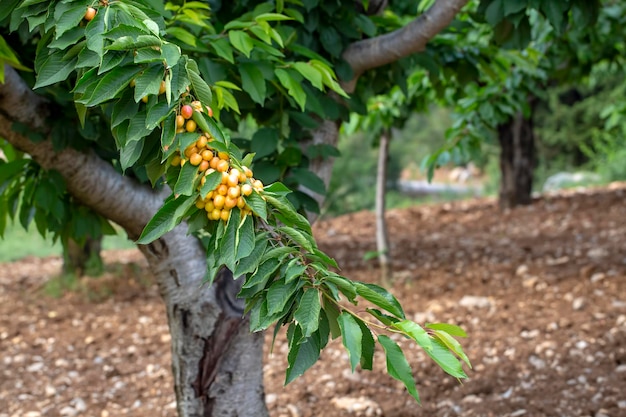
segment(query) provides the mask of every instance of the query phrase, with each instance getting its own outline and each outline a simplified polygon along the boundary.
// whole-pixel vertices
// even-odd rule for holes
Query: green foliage
[[[463,88],[447,88],[454,83],[471,89],[474,74],[489,67],[492,48],[481,33],[476,46],[461,42],[477,24],[459,20],[423,53],[367,74],[349,101],[338,80],[352,78],[351,70],[340,57],[350,42],[404,25],[409,17],[404,1],[377,18],[360,13],[351,2],[322,1],[286,2],[247,1],[211,8],[202,2],[157,2],[149,0],[98,3],[96,16],[90,21],[83,16],[89,2],[84,0],[30,1],[12,0],[0,15],[0,26],[11,33],[12,49],[37,43],[36,54],[23,59],[33,64],[37,77],[31,85],[66,110],[75,104],[77,111],[53,129],[52,138],[56,147],[94,148],[121,172],[158,187],[167,185],[173,192],[146,227],[138,243],[148,244],[187,220],[191,232],[202,238],[207,250],[207,283],[224,266],[245,279],[240,295],[245,299],[252,332],[286,325],[289,348],[286,382],[290,382],[315,363],[329,339],[341,336],[350,358],[350,368],[371,369],[377,341],[385,351],[388,373],[406,386],[410,394],[419,401],[415,382],[403,352],[388,334],[397,334],[415,341],[447,372],[457,378],[465,378],[461,363],[470,363],[453,336],[463,336],[454,326],[423,327],[408,321],[396,297],[379,286],[351,281],[339,274],[336,262],[318,248],[302,209],[313,209],[310,198],[294,190],[300,185],[323,194],[325,184],[307,168],[313,159],[337,156],[334,148],[321,146],[301,147],[322,120],[347,120],[350,110],[367,111],[367,99],[375,97],[370,124],[372,131],[396,125],[396,119],[410,113],[400,106],[423,109],[431,98],[458,99]],[[61,222],[75,206],[57,203],[68,198],[60,181],[27,160],[21,159],[0,165],[3,209],[26,225],[32,218],[43,231],[75,222],[72,234],[99,232],[76,220]],[[212,156],[226,154],[230,172],[252,165],[266,187],[258,186],[230,211],[221,210],[220,219],[206,214],[207,199],[224,178],[192,163],[188,154],[201,135],[210,141]],[[224,127],[235,133],[241,122],[252,118],[260,129],[248,141],[225,134]],[[198,128],[177,128],[176,119],[184,105],[198,105],[191,118]],[[501,59],[526,69],[520,56],[512,53]],[[395,84],[389,107],[379,94]],[[373,307],[356,313],[356,300],[364,300]],[[81,135],[65,135],[63,129],[81,129]],[[239,182],[249,186],[257,183],[249,176]],[[87,218],[90,213],[84,212],[73,220]],[[330,99],[329,91],[341,99]]]
[[[613,69],[600,67],[590,75],[588,84],[568,85],[548,90],[548,100],[539,107],[536,113],[535,125],[540,141],[538,153],[542,164],[540,175],[545,176],[561,171],[586,169],[597,172],[601,175],[604,181],[622,180],[626,179],[626,154],[623,150],[626,144],[623,124],[624,106],[621,102],[626,87],[619,72]]]

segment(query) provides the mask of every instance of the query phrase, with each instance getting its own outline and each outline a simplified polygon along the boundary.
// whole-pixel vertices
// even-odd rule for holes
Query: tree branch
[[[116,172],[110,164],[100,158],[93,152],[83,153],[70,148],[59,151],[55,151],[50,140],[34,143],[25,136],[13,130],[13,126],[16,122],[25,125],[32,130],[46,135],[50,132],[46,125],[46,117],[48,113],[48,104],[44,98],[34,93],[13,68],[5,66],[5,83],[0,85],[0,135],[15,147],[28,154],[44,168],[59,171],[66,182],[68,191],[85,205],[124,228],[131,238],[137,238],[149,220],[162,204],[164,197],[150,188]]]
[[[392,32],[372,38],[362,40],[349,45],[343,54],[343,58],[349,63],[354,73],[352,80],[343,83],[342,87],[348,92],[353,92],[359,76],[365,71],[388,64],[410,55],[424,50],[427,42],[447,26],[454,18],[460,10],[470,0],[437,0],[434,5],[423,14],[404,27]]]

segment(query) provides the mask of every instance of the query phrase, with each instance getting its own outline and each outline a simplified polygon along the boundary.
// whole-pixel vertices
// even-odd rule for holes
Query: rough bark
[[[532,190],[533,172],[535,165],[535,143],[532,118],[525,119],[520,112],[508,122],[498,127],[498,135],[500,146],[500,162],[501,178],[499,192],[499,204],[502,209],[508,209],[523,205],[532,204]]]
[[[402,28],[386,34],[353,43],[344,51],[342,57],[352,67],[354,77],[341,85],[348,92],[353,92],[360,75],[367,70],[388,64],[425,49],[427,42],[435,36],[449,24],[460,10],[470,0],[437,0],[433,6],[413,21]]]
[[[188,235],[186,225],[182,224],[150,245],[140,245],[154,275],[165,303],[172,340],[172,362],[178,410],[180,417],[235,416],[267,416],[262,385],[262,334],[250,334],[246,320],[241,320],[241,310],[236,301],[237,287],[228,276],[223,276],[211,287],[201,285],[206,268],[204,252],[198,240]],[[31,91],[14,70],[6,66],[6,83],[0,85],[0,136],[6,139],[14,146],[29,154],[46,169],[56,169],[65,178],[68,192],[84,204],[123,227],[131,238],[137,238],[148,221],[161,205],[166,192],[158,193],[147,187],[117,173],[112,166],[92,153],[81,153],[70,148],[56,153],[48,140],[35,144],[26,137],[13,131],[13,123],[18,122],[46,135],[47,102]]]
[[[387,171],[389,152],[390,134],[389,130],[385,130],[381,136],[379,146],[376,186],[375,206],[376,218],[376,238],[378,257],[381,270],[381,278],[384,283],[390,283],[392,274],[391,267],[391,259],[389,251],[389,243],[387,227],[385,218],[386,208],[386,193]]]

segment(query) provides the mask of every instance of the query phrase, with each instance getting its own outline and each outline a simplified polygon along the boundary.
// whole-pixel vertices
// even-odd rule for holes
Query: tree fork
[[[184,223],[149,245],[138,245],[155,277],[165,304],[172,341],[172,363],[178,411],[180,417],[235,416],[267,416],[262,381],[262,358],[263,337],[261,333],[251,334],[245,320],[239,319],[240,324],[225,332],[219,329],[219,319],[232,314],[220,298],[236,299],[237,286],[211,287],[203,284],[206,267],[205,254],[198,240],[188,234]],[[27,153],[44,168],[58,170],[65,180],[68,192],[84,204],[123,227],[131,239],[137,239],[144,227],[161,205],[167,193],[160,193],[127,177],[121,175],[94,153],[82,153],[70,148],[55,152],[49,139],[36,144],[12,129],[14,123],[18,122],[45,136],[48,132],[46,126],[47,104],[44,98],[34,93],[11,67],[5,66],[5,83],[0,85],[0,135],[17,148]],[[221,353],[209,370],[215,377],[200,392],[196,389],[200,368],[206,368],[205,353],[207,349]],[[229,340],[222,340],[225,334]]]

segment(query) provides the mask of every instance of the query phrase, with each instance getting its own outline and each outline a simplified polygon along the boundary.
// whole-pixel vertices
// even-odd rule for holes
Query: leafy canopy
[[[202,2],[160,2],[152,0],[90,2],[85,0],[11,0],[3,3],[0,18],[4,36],[14,45],[38,45],[34,52],[25,47],[21,62],[34,67],[33,89],[52,98],[56,105],[64,109],[66,123],[56,123],[49,134],[58,147],[94,148],[122,172],[158,187],[167,186],[173,191],[145,229],[138,242],[144,245],[164,235],[183,220],[204,243],[207,251],[207,282],[211,281],[220,268],[226,267],[246,280],[239,295],[245,299],[252,332],[286,325],[289,344],[286,384],[313,366],[329,339],[341,337],[350,358],[350,368],[372,369],[376,341],[384,348],[389,375],[403,382],[410,394],[419,401],[414,378],[402,350],[390,334],[402,335],[420,345],[445,372],[457,378],[467,377],[460,363],[471,364],[454,336],[466,336],[458,326],[438,324],[421,326],[407,319],[398,299],[380,286],[352,281],[338,273],[337,263],[317,247],[308,221],[297,209],[313,207],[310,198],[291,191],[298,184],[323,193],[323,183],[306,167],[312,158],[333,155],[333,150],[312,147],[302,150],[298,141],[309,136],[322,119],[347,117],[349,105],[358,106],[358,101],[342,104],[328,95],[328,91],[345,98],[333,68],[349,77],[349,70],[339,64],[341,51],[352,40],[377,32],[371,18],[357,12],[353,5],[327,1],[319,8],[316,2],[244,2],[214,13]],[[2,195],[2,205],[25,198],[27,191],[11,180],[11,172],[21,172],[27,164],[19,157],[0,165],[0,185],[20,191]],[[233,129],[247,117],[253,117],[260,128],[248,142],[232,137],[225,128]],[[358,315],[354,308],[359,297],[372,306]],[[52,220],[35,218],[39,227],[47,228]],[[84,12],[93,5],[97,13],[90,19]],[[60,135],[71,127],[77,131],[67,136]]]

